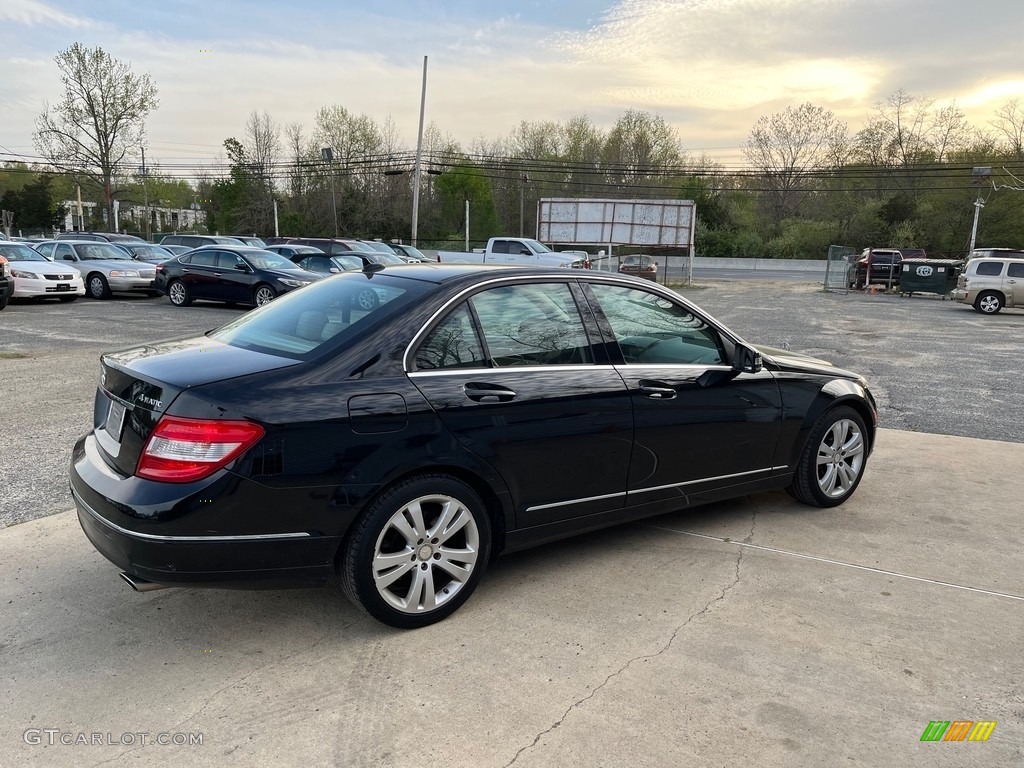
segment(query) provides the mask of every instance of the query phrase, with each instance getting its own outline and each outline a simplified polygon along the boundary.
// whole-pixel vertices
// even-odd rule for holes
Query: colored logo
[[[996,725],[996,721],[930,721],[928,725],[921,736],[920,741],[987,741],[992,733]]]

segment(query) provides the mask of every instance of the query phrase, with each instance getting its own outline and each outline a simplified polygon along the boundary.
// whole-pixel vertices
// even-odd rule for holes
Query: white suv
[[[975,310],[984,314],[996,314],[1004,307],[1024,307],[1024,260],[1010,257],[992,257],[984,256],[971,258],[965,270],[958,279],[957,288],[951,292],[951,297],[959,302],[972,304]]]

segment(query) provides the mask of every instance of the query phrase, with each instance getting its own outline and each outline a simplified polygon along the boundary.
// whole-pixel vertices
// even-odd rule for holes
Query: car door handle
[[[213,275],[218,277],[222,276],[222,273],[216,272],[213,273]]]
[[[645,381],[639,381],[639,390],[642,395],[648,398],[666,400],[674,399],[677,395],[677,391],[673,388],[661,382]]]
[[[476,402],[481,402],[490,398],[494,398],[499,402],[506,402],[510,401],[516,397],[515,391],[504,387],[486,383],[468,382],[463,386],[465,394],[468,398]]]

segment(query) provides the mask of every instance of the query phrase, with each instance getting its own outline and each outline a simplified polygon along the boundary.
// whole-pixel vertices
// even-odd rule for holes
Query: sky
[[[521,120],[562,122],[581,113],[606,130],[627,109],[647,110],[668,120],[691,155],[705,154],[729,166],[742,163],[741,147],[757,119],[808,101],[832,111],[855,132],[871,118],[878,104],[898,90],[962,108],[973,124],[983,129],[1008,99],[1024,99],[1024,63],[1019,40],[1024,24],[1023,0],[663,0],[296,0],[101,0],[0,0],[0,160],[36,156],[31,133],[45,102],[57,102],[62,90],[53,56],[75,42],[99,47],[154,79],[161,103],[147,123],[148,163],[208,162],[221,155],[224,138],[242,135],[250,111],[267,111],[278,124],[300,123],[310,132],[318,108],[337,104],[382,123],[390,116],[405,147],[416,147],[424,55],[428,57],[426,119],[469,148],[476,139],[504,139]]]

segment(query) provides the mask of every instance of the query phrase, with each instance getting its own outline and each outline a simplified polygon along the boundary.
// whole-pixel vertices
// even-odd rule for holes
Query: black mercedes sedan
[[[255,247],[223,245],[205,245],[157,264],[154,288],[161,294],[167,295],[172,304],[179,307],[189,306],[193,300],[208,300],[262,306],[282,294],[320,279],[322,275],[303,270],[284,256]]]
[[[862,377],[814,358],[752,346],[671,290],[648,281],[610,273],[497,266],[421,264],[392,268],[377,265],[328,277],[199,337],[157,342],[103,355],[92,430],[73,447],[70,486],[84,533],[138,591],[171,586],[245,587],[324,584],[338,577],[348,596],[371,616],[394,627],[420,627],[447,617],[469,598],[492,557],[586,531],[767,489],[785,488],[799,501],[824,508],[849,500],[862,478],[875,438],[877,407]],[[367,309],[358,296],[370,285],[380,300]]]

